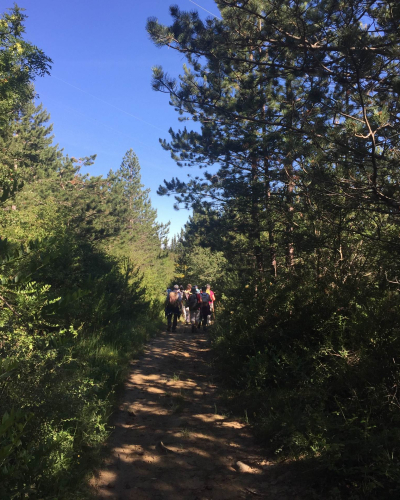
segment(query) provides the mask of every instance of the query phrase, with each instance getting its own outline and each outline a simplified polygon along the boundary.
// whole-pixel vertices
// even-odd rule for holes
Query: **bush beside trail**
[[[310,468],[318,472],[316,491],[328,498],[373,498],[398,499],[400,488],[399,462],[400,436],[400,419],[397,389],[400,379],[400,369],[396,360],[400,355],[400,315],[398,292],[385,292],[365,282],[363,287],[344,286],[331,288],[311,286],[298,274],[258,288],[257,296],[245,293],[239,306],[232,307],[233,296],[223,304],[213,336],[217,365],[231,390],[236,410],[247,415],[254,424],[257,434],[281,459],[295,458],[301,461],[310,460]]]
[[[70,274],[69,284],[75,292],[66,294],[62,288],[57,290],[57,275],[62,275],[67,261],[59,256],[52,245],[53,257],[41,271],[53,285],[45,285],[39,282],[23,282],[13,289],[17,299],[13,301],[13,310],[5,307],[2,312],[2,331],[0,335],[0,385],[2,422],[0,428],[0,498],[78,498],[79,494],[85,499],[82,480],[98,459],[101,447],[109,433],[108,419],[115,403],[116,392],[123,380],[130,359],[139,352],[143,343],[160,325],[159,302],[146,300],[141,276],[133,280],[132,268],[85,245],[70,245],[69,258],[80,269],[79,276]],[[26,259],[36,260],[33,251]],[[40,249],[43,257],[47,249],[43,245]],[[61,242],[60,249],[65,250],[65,242]]]

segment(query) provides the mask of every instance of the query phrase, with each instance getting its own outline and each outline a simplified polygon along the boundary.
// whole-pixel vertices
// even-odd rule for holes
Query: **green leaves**
[[[34,90],[31,83],[36,76],[42,76],[49,73],[51,61],[40,49],[23,40],[22,35],[24,31],[23,22],[25,17],[20,8],[16,6],[2,16],[0,20],[0,143],[0,204],[6,202],[20,189],[22,180],[20,174],[15,165],[15,158],[11,144],[13,136],[13,121],[20,111],[34,96]]]
[[[0,384],[6,382],[15,372],[19,365],[19,364],[17,360],[9,359],[0,359]]]

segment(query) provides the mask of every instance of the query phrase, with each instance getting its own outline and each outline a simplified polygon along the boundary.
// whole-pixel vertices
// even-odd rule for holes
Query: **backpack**
[[[176,307],[178,302],[178,293],[174,291],[171,291],[168,296],[167,301],[168,304],[173,307]]]
[[[190,311],[196,310],[198,307],[198,299],[197,294],[191,294],[189,297],[187,304],[189,308]]]
[[[207,293],[206,292],[202,292],[200,295],[201,297],[201,306],[204,307],[209,305],[210,299],[210,295]]]

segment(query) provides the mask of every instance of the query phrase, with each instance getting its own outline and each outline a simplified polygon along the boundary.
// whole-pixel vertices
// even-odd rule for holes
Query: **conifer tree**
[[[223,20],[209,19],[203,24],[196,13],[181,12],[175,7],[170,10],[175,22],[170,28],[159,25],[156,20],[149,20],[148,29],[156,44],[170,46],[186,56],[191,68],[186,68],[179,85],[160,68],[154,70],[154,88],[170,94],[172,103],[181,114],[185,113],[201,123],[201,132],[189,132],[185,129],[172,135],[172,144],[163,143],[179,162],[230,165],[236,160],[242,144],[242,159],[247,154],[247,172],[251,163],[263,157],[270,136],[276,144],[268,151],[276,154],[275,168],[282,173],[278,180],[288,185],[288,199],[295,190],[294,179],[301,181],[295,169],[303,162],[301,178],[318,179],[319,187],[329,195],[334,190],[351,200],[357,195],[357,202],[371,210],[371,201],[377,210],[397,211],[396,198],[397,175],[395,166],[398,136],[389,134],[397,125],[397,84],[398,50],[396,45],[398,10],[389,3],[351,2],[344,7],[336,1],[312,2],[305,9],[290,2],[252,1],[241,3],[224,0],[218,2]],[[216,193],[224,176],[214,176],[214,184],[195,180],[188,184],[172,181],[165,188],[187,195],[177,200],[191,199],[188,193]],[[287,227],[291,228],[293,205],[287,199]],[[257,242],[256,213],[253,194],[253,241]],[[257,149],[257,136],[265,138],[264,144]],[[239,175],[233,184],[238,187]],[[314,160],[307,164],[311,153]],[[367,24],[359,23],[365,17]],[[263,179],[257,174],[253,178]]]
[[[161,224],[156,221],[157,211],[152,207],[148,189],[144,189],[141,180],[139,160],[133,150],[129,150],[124,156],[120,168],[115,171],[110,171],[106,180],[107,186],[105,206],[106,215],[103,219],[104,225],[108,227],[107,231],[112,237],[105,242],[105,246],[113,255],[131,259],[147,277],[147,282],[156,282],[160,291],[164,285],[162,280],[167,280],[166,275],[161,270],[168,259],[161,247],[166,246],[166,239],[169,224]]]
[[[248,239],[254,258],[254,267],[262,278],[264,271],[264,253],[261,247],[261,235],[265,230],[268,217],[271,241],[273,233],[273,224],[270,210],[267,215],[265,193],[268,193],[268,203],[271,204],[271,189],[276,170],[275,166],[265,169],[266,158],[271,152],[270,139],[274,142],[275,130],[249,122],[243,123],[232,117],[229,110],[242,109],[256,116],[265,116],[271,112],[266,106],[268,96],[260,74],[249,70],[248,66],[241,63],[229,67],[217,53],[207,54],[207,63],[202,66],[197,59],[200,53],[178,42],[174,47],[184,52],[193,69],[186,68],[179,87],[159,67],[154,70],[154,89],[171,93],[172,103],[181,114],[186,113],[201,124],[201,132],[189,132],[186,128],[181,131],[171,132],[172,140],[170,144],[164,141],[163,145],[180,164],[206,166],[217,164],[221,167],[216,174],[205,173],[203,179],[195,178],[188,183],[181,183],[176,179],[159,189],[159,195],[174,191],[179,194],[177,201],[198,203],[208,198],[216,205],[229,204],[231,212],[240,214],[241,224],[247,228]],[[176,21],[171,30],[177,29],[174,40],[179,39],[178,33],[186,30],[199,40],[202,35],[209,41],[214,35],[210,21],[207,28],[194,13],[181,13],[176,7],[170,10]],[[149,31],[156,43],[168,43],[168,37],[154,19],[148,22]],[[259,57],[258,48],[249,46],[246,51],[249,58]],[[269,266],[275,274],[275,265],[271,261]],[[235,208],[232,199],[238,200]],[[218,41],[212,40],[216,47]]]
[[[2,15],[0,22],[0,146],[0,198],[3,202],[17,189],[20,183],[19,174],[16,170],[16,160],[11,153],[13,148],[9,149],[12,143],[13,132],[12,128],[16,116],[21,110],[34,96],[34,89],[32,83],[36,76],[42,76],[49,73],[52,61],[39,49],[23,39],[24,28],[23,23],[25,16],[22,9],[15,5],[12,9]]]

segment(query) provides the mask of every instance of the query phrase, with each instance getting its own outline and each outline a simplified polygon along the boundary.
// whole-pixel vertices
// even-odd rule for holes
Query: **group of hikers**
[[[208,326],[211,322],[211,316],[214,312],[215,295],[208,284],[199,288],[195,285],[188,284],[185,290],[183,286],[175,285],[172,289],[168,289],[165,307],[165,315],[167,318],[167,331],[171,331],[171,323],[172,325],[172,332],[176,331],[178,319],[183,316],[186,325],[192,324],[192,334],[203,325],[203,330],[206,331]]]

